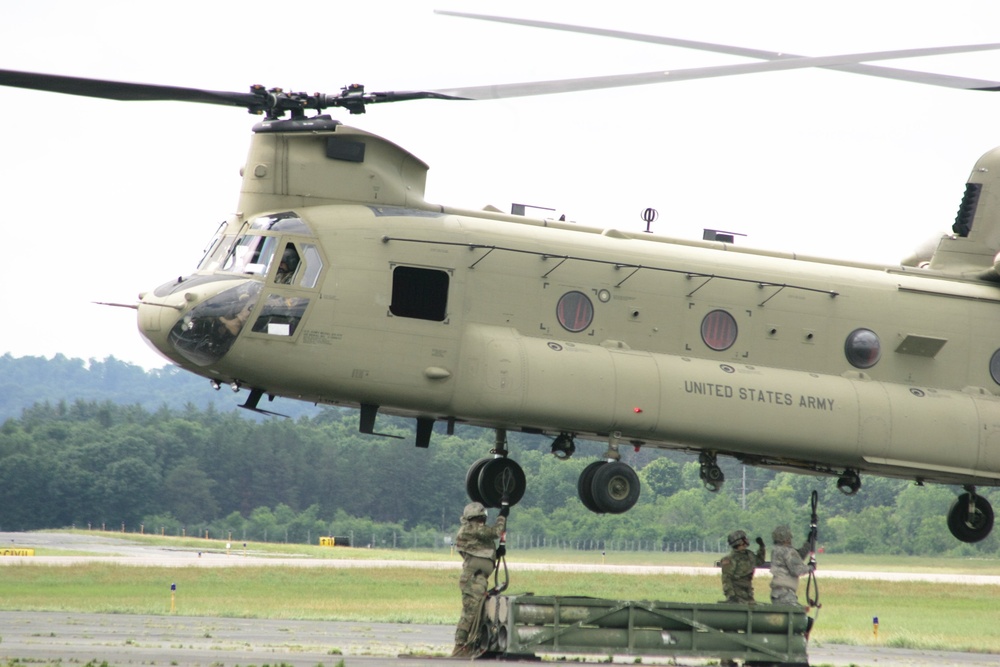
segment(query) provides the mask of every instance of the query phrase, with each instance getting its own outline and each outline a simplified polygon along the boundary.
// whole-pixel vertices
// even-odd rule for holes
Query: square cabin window
[[[389,312],[395,316],[442,322],[446,319],[449,276],[446,271],[404,266],[396,266],[392,273],[392,297]]]

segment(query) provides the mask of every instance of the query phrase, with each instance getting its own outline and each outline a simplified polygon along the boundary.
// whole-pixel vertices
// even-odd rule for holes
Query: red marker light
[[[641,408],[637,407],[633,408],[633,410],[634,413],[638,414],[643,412]]]

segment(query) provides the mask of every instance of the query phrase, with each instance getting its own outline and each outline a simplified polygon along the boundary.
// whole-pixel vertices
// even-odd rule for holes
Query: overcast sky
[[[700,239],[703,227],[742,232],[748,245],[892,264],[925,239],[949,231],[974,160],[1000,142],[1000,93],[954,90],[814,69],[488,102],[421,101],[372,107],[365,116],[337,116],[406,147],[430,165],[427,201],[474,208],[490,204],[507,211],[513,202],[550,207],[581,224],[641,231],[640,211],[651,206],[661,213],[654,230],[663,235]],[[992,0],[684,1],[555,2],[420,0],[289,3],[234,2],[40,2],[11,4],[0,23],[0,68],[243,92],[252,84],[334,94],[345,84],[361,82],[370,90],[409,90],[686,68],[748,62],[728,56],[434,15],[438,8],[581,24],[814,56],[1000,41],[1000,4]],[[135,302],[137,294],[191,271],[219,223],[235,209],[251,125],[257,120],[238,109],[175,103],[121,103],[0,88],[4,258],[0,354],[116,358],[154,368],[167,363],[144,345],[135,328],[135,311],[92,305],[93,301]],[[1000,51],[880,63],[1000,81]]]

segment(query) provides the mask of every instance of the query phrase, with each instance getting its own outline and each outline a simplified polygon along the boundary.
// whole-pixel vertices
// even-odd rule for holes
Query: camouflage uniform
[[[505,532],[506,518],[500,515],[492,526],[486,524],[486,508],[480,503],[474,502],[467,505],[462,515],[460,528],[456,537],[455,544],[464,561],[459,583],[462,596],[462,612],[455,633],[455,654],[460,654],[469,638],[472,623],[486,595],[488,587],[488,578],[495,566],[496,558],[495,540]]]
[[[800,606],[797,596],[798,581],[800,576],[810,571],[810,566],[803,561],[810,550],[810,545],[807,541],[799,550],[791,547],[792,535],[787,526],[779,526],[774,531],[772,535],[775,545],[772,553],[771,564],[771,602],[775,604],[786,604]]]
[[[755,554],[747,549],[748,543],[746,535],[743,531],[735,531],[729,535],[728,541],[733,550],[721,561],[721,575],[723,590],[727,602],[755,604],[752,579],[756,568],[765,564],[766,550],[762,544]]]

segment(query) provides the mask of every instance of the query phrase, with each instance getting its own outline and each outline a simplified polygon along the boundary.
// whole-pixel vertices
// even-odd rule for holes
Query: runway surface
[[[278,665],[293,667],[335,667],[340,664],[364,667],[414,667],[418,665],[443,664],[452,644],[452,626],[312,621],[284,621],[196,617],[69,613],[65,612],[0,612],[0,660],[42,665],[60,663],[124,665],[168,665],[172,667],[222,667]],[[309,567],[411,567],[457,568],[456,562],[324,560],[295,558],[266,558],[234,553],[162,549],[101,536],[34,533],[24,534],[0,533],[0,548],[8,546],[67,549],[92,553],[88,556],[1,558],[0,567],[23,562],[57,565],[90,560],[120,562],[135,565],[191,567],[228,567],[275,565]],[[1000,667],[1000,656],[961,653],[812,644],[809,648],[810,664],[837,667]],[[913,575],[824,571],[824,575],[860,578],[900,578],[1000,584],[1000,577],[971,575]],[[676,568],[623,566],[613,571],[640,573],[716,574],[715,568]],[[612,571],[609,566],[548,566],[512,563],[512,569],[560,569]],[[717,665],[719,661],[652,659],[644,657],[641,664]],[[634,664],[635,657],[623,657],[615,662]]]
[[[404,567],[458,570],[462,565],[458,559],[439,561],[376,560],[368,559],[315,559],[300,557],[281,557],[257,555],[243,550],[240,543],[234,542],[228,554],[222,547],[208,552],[187,548],[164,548],[139,545],[126,539],[117,539],[106,534],[32,533],[0,532],[0,551],[5,547],[43,548],[90,553],[90,555],[9,557],[0,558],[0,567],[20,563],[55,565],[69,565],[98,560],[102,562],[155,567],[243,567],[278,566],[348,568]],[[642,566],[634,565],[522,563],[507,563],[511,571],[599,572],[622,574],[657,574],[718,575],[717,567]],[[823,578],[843,578],[850,579],[1000,585],[1000,575],[984,575],[906,572],[836,571],[823,568]]]
[[[147,665],[168,665],[172,667],[220,667],[282,665],[293,667],[335,667],[342,659],[345,666],[372,667],[409,667],[457,662],[443,658],[451,649],[453,627],[447,626],[307,621],[284,621],[173,616],[86,614],[58,612],[0,612],[1,639],[0,660],[42,665],[55,663],[84,665],[89,662],[114,666]],[[809,647],[810,664],[843,667],[995,667],[1000,664],[1000,657],[960,653],[867,648],[830,645]],[[717,665],[719,661],[657,660],[644,657],[641,664]],[[635,657],[622,657],[616,662],[635,663]],[[486,665],[494,661],[477,661]]]

